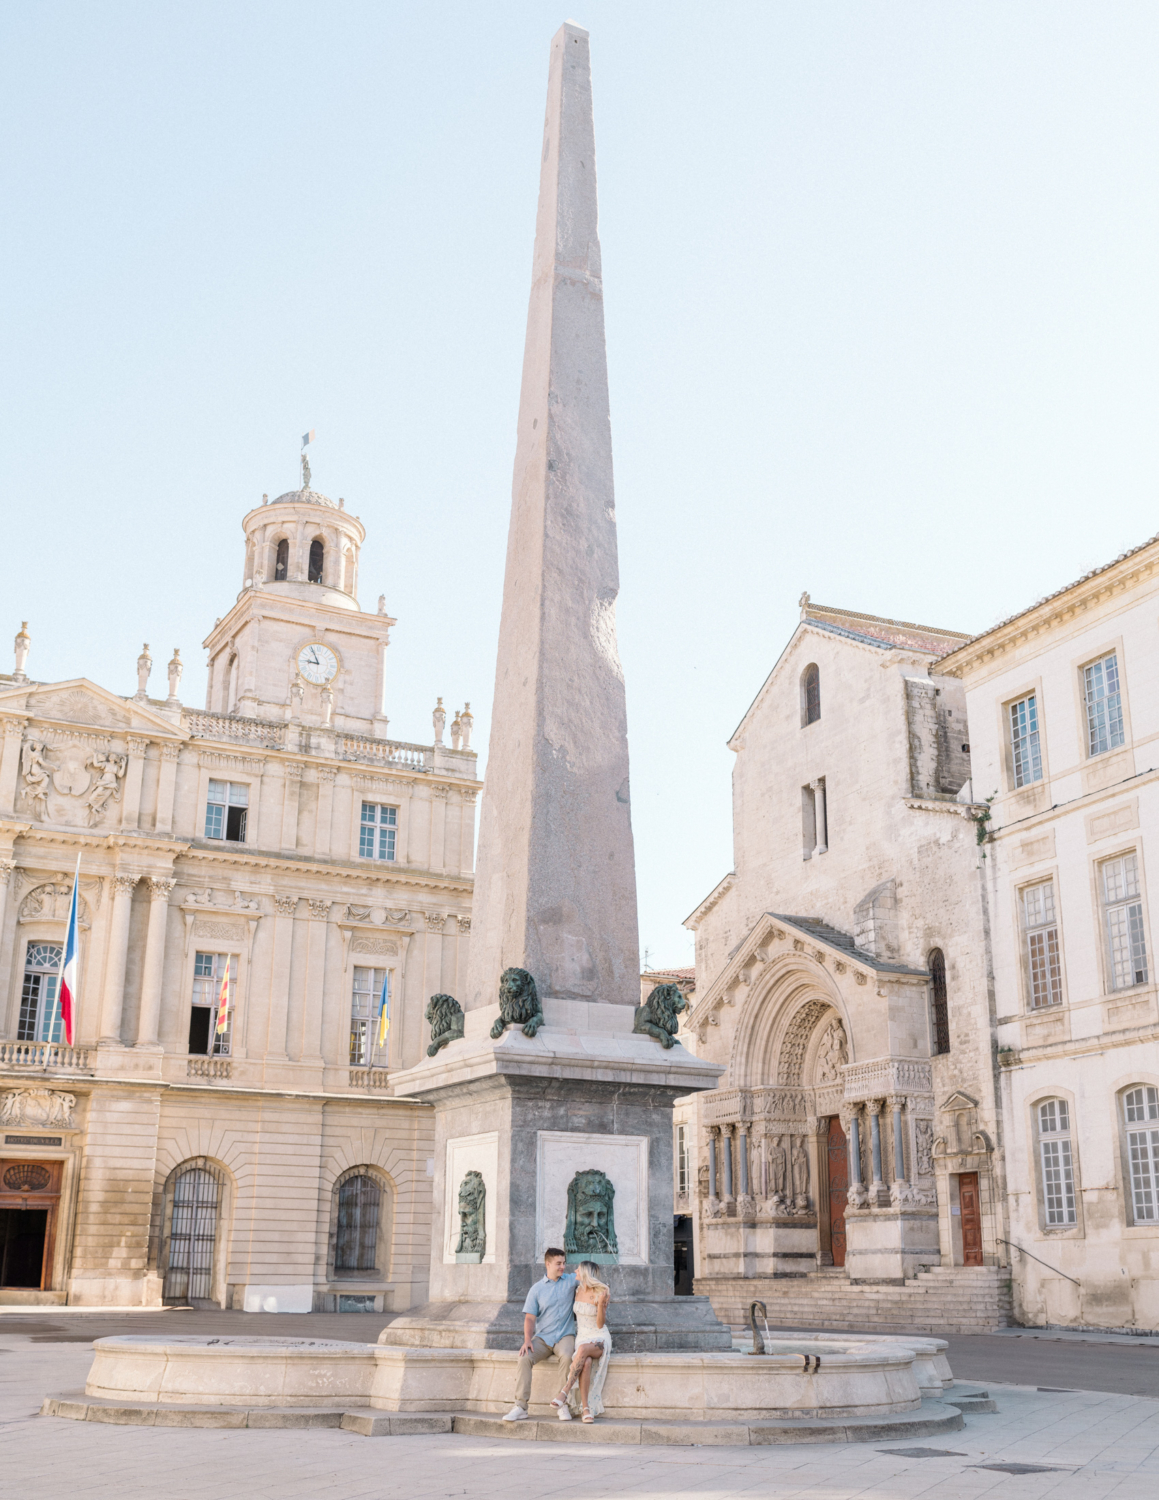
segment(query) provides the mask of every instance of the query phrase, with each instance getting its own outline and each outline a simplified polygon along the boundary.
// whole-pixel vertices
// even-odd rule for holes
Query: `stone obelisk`
[[[619,585],[599,241],[588,33],[567,22],[552,40],[532,283],[525,350],[499,647],[462,1024],[425,1061],[394,1080],[394,1093],[434,1105],[434,1204],[429,1304],[385,1328],[382,1343],[514,1348],[522,1341],[522,1302],[549,1244],[595,1256],[613,1289],[612,1333],[622,1350],[730,1348],[730,1336],[704,1297],[673,1297],[671,1104],[674,1098],[714,1086],[722,1069],[633,1028],[639,987],[635,870],[630,816],[624,680],[616,649],[615,606]],[[532,980],[542,1011],[530,1025],[503,1024],[500,978],[514,970],[527,998]]]

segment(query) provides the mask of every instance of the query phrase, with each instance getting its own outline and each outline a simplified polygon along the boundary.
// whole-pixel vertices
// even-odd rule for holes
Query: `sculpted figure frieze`
[[[38,819],[92,827],[103,821],[109,804],[118,801],[128,760],[127,754],[111,750],[92,750],[83,743],[68,743],[52,746],[42,739],[30,737],[23,744],[21,757],[22,797]],[[53,806],[48,805],[50,794],[54,797]]]
[[[72,1128],[76,1096],[70,1093],[48,1089],[21,1089],[8,1091],[0,1095],[0,1123],[6,1126],[16,1126]]]

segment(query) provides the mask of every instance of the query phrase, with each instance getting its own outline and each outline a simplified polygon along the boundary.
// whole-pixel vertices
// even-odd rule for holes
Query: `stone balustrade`
[[[369,1068],[350,1068],[349,1073],[349,1081],[350,1087],[362,1090],[385,1089],[388,1084],[388,1073],[387,1069]]]
[[[206,1057],[190,1057],[187,1061],[187,1077],[211,1080],[230,1080],[232,1073],[231,1059],[225,1058],[204,1056]]]
[[[71,1047],[56,1043],[17,1041],[1,1041],[0,1046],[0,1068],[17,1068],[44,1071],[91,1071],[89,1048]]]

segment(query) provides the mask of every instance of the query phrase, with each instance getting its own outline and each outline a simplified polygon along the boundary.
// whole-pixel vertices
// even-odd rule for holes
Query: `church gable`
[[[53,684],[28,684],[0,692],[0,713],[6,709],[33,719],[116,732],[137,731],[156,738],[187,739],[189,733],[150,705],[121,698],[87,679],[82,678]]]

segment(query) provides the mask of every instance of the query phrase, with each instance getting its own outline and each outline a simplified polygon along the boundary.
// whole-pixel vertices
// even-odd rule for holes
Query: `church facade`
[[[205,710],[181,703],[179,654],[169,662],[166,696],[151,695],[149,649],[138,659],[138,693],[126,699],[84,678],[42,683],[26,672],[31,645],[26,626],[16,638],[15,672],[0,678],[0,1236],[0,1302],[63,1302],[131,1306],[192,1302],[266,1311],[404,1310],[427,1297],[433,1144],[428,1109],[387,1095],[390,1071],[413,1065],[426,1049],[426,1000],[461,984],[469,939],[476,798],[479,792],[469,706],[448,727],[440,699],[430,745],[391,741],[382,703],[391,616],[358,607],[360,520],[310,487],[261,503],[245,515],[242,591],[208,634],[209,683]],[[56,977],[77,856],[80,860],[80,993],[73,1046],[63,1040]],[[390,1024],[382,1037],[380,1011],[385,993]]]
[[[733,736],[734,867],[686,921],[696,936],[695,1000],[685,1023],[690,1046],[729,1070],[716,1091],[680,1103],[676,1122],[690,1146],[683,1184],[693,1225],[696,1290],[709,1294],[720,1317],[744,1323],[753,1298],[767,1303],[771,1326],[994,1326],[1007,1302],[1005,1171],[994,1067],[994,1002],[988,977],[984,866],[969,788],[971,759],[963,686],[937,665],[965,636],[812,604],[805,595],[799,626]]]

